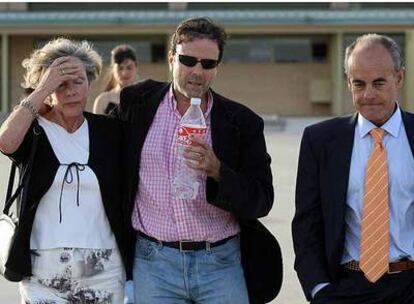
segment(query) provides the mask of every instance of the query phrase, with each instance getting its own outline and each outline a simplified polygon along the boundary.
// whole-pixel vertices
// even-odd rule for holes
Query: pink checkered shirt
[[[240,229],[237,221],[233,215],[226,211],[209,204],[206,199],[206,176],[203,176],[203,182],[195,200],[184,200],[173,197],[171,193],[171,187],[176,156],[176,150],[175,142],[181,117],[177,109],[177,104],[171,89],[164,97],[158,109],[143,146],[141,156],[139,178],[139,190],[136,197],[132,220],[135,229],[162,241],[174,241],[183,240],[215,242],[238,233]],[[211,94],[208,101],[208,108],[205,114],[207,127],[206,140],[211,146],[210,114],[213,102]]]

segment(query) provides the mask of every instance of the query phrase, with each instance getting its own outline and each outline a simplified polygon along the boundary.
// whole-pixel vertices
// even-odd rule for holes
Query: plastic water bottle
[[[201,181],[202,173],[189,167],[186,163],[186,161],[183,155],[185,147],[192,144],[189,136],[192,135],[197,137],[204,138],[207,129],[204,116],[200,106],[201,102],[201,98],[191,98],[191,105],[181,119],[176,141],[177,153],[176,165],[175,165],[172,189],[172,194],[179,199],[194,199],[196,198]]]

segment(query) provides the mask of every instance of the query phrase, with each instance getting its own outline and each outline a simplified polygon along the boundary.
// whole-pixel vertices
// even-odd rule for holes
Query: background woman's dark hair
[[[129,59],[133,61],[137,64],[136,52],[134,48],[129,45],[125,44],[122,44],[117,46],[111,50],[111,65],[110,69],[109,78],[105,87],[105,91],[109,91],[116,87],[117,84],[115,78],[113,74],[113,68],[115,64],[121,64],[124,60]]]
[[[210,39],[216,41],[219,49],[219,59],[218,57],[219,63],[223,56],[224,47],[227,37],[224,29],[216,24],[209,18],[194,18],[183,21],[179,24],[176,30],[173,34],[170,43],[170,51],[175,55],[177,45],[183,42],[187,42],[191,41],[195,39]]]

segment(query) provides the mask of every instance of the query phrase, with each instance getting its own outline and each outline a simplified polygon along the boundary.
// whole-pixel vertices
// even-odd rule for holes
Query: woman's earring
[[[53,107],[53,100],[51,96],[48,96],[45,101],[45,102],[49,107]]]

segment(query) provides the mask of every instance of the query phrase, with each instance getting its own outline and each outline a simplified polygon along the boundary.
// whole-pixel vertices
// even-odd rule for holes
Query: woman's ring
[[[65,75],[65,71],[64,68],[61,68],[60,71],[60,73],[62,76]]]

